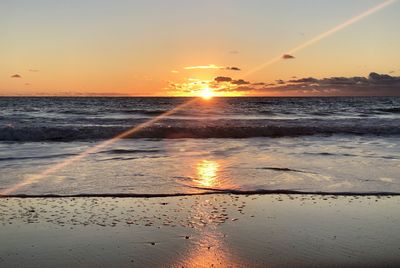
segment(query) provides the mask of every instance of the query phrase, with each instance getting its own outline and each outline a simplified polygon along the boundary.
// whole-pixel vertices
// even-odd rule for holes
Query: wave
[[[162,151],[163,150],[153,149],[146,150],[134,149],[114,149],[110,150],[103,151],[100,153],[117,154],[133,154],[150,153],[161,153]]]
[[[59,154],[40,156],[32,156],[14,157],[0,157],[0,161],[6,161],[23,160],[40,159],[47,159],[63,157],[67,157],[77,155],[75,154],[66,153],[64,154]]]
[[[169,110],[153,110],[137,109],[133,109],[131,110],[127,110],[117,111],[121,113],[134,114],[151,115],[159,115],[164,113],[168,111]]]
[[[393,108],[388,108],[378,109],[378,111],[388,113],[400,113],[400,107],[395,107]]]
[[[309,173],[313,174],[313,172],[311,172],[300,170],[288,168],[274,167],[261,167],[256,169],[269,170],[275,171],[290,172],[305,173]]]
[[[272,115],[270,116],[275,115],[276,115],[276,113],[272,111],[266,110],[262,110],[257,113],[265,115]]]
[[[166,139],[189,138],[241,138],[264,137],[291,137],[313,135],[330,135],[339,134],[387,136],[400,134],[400,123],[385,125],[365,125],[337,124],[325,125],[278,124],[266,126],[233,126],[229,125],[193,126],[192,127],[163,125],[148,127],[125,138],[147,138]],[[109,139],[131,128],[110,126],[106,127],[98,126],[86,126],[82,127],[48,127],[0,128],[0,141],[80,141]]]

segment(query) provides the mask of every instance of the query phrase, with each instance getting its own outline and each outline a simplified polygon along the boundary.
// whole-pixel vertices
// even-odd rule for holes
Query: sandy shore
[[[369,266],[395,265],[400,263],[400,197],[351,196],[275,195],[225,195],[194,196],[155,198],[2,198],[0,204],[0,267],[212,267],[252,267]]]

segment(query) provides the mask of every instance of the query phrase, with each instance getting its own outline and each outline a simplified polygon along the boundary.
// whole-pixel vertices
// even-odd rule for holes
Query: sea
[[[215,97],[211,99],[167,97],[0,97],[0,194],[10,196],[163,196],[222,193],[253,194],[283,193],[352,194],[400,194],[400,97],[280,97]]]

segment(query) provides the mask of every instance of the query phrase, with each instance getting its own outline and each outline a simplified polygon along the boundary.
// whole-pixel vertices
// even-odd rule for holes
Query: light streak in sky
[[[242,76],[245,77],[263,69],[268,66],[273,64],[281,60],[282,60],[282,55],[287,54],[291,55],[312,45],[322,40],[343,29],[348,27],[357,22],[367,17],[396,2],[396,0],[387,0],[367,10],[362,13],[351,18],[344,22],[339,24],[332,28],[301,44],[286,52],[252,69]]]

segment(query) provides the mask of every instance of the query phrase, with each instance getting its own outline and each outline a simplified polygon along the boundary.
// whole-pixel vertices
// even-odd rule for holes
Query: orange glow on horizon
[[[246,95],[244,92],[238,91],[235,89],[239,86],[228,83],[219,83],[214,81],[214,79],[207,80],[194,78],[186,78],[183,82],[170,84],[170,87],[168,92],[170,96],[179,97],[200,97],[205,100],[209,100],[215,97],[238,97]]]

